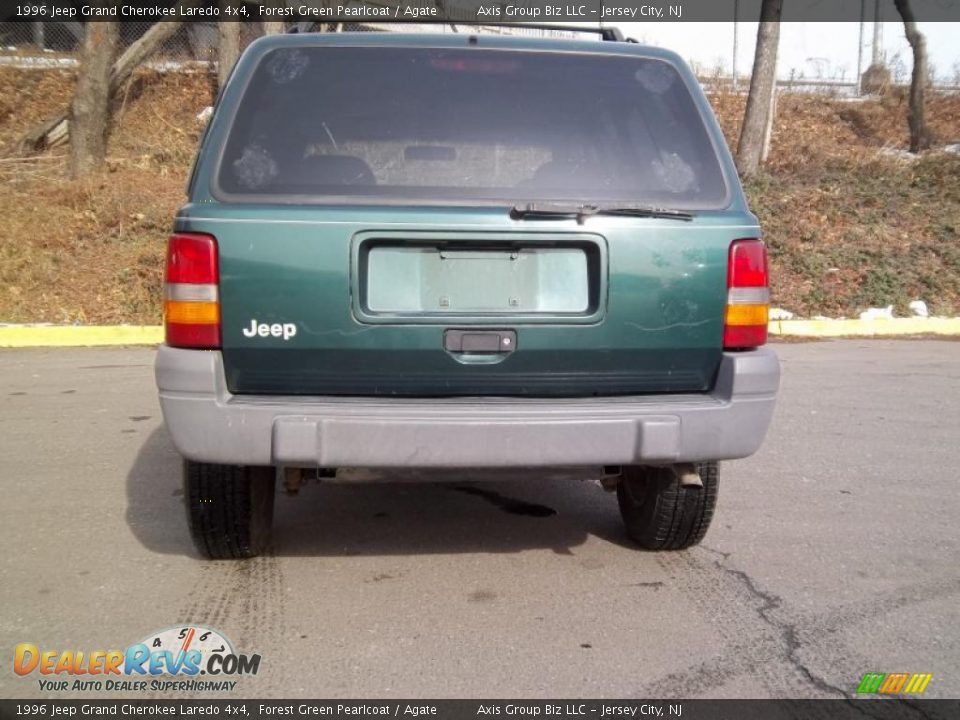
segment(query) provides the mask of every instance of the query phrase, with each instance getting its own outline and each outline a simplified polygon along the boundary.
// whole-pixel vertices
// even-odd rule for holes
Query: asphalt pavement
[[[218,629],[242,652],[263,657],[259,675],[239,679],[234,695],[248,697],[657,697],[850,697],[865,672],[932,672],[927,697],[960,697],[960,491],[960,343],[940,341],[833,341],[776,345],[785,369],[781,398],[767,442],[755,457],[722,465],[719,509],[703,546],[683,553],[647,553],[632,548],[622,529],[615,498],[589,479],[516,474],[481,483],[466,471],[454,483],[308,484],[297,497],[277,496],[274,552],[249,562],[210,562],[197,557],[187,536],[179,459],[164,430],[153,383],[153,349],[0,350],[0,697],[78,697],[40,689],[38,672],[21,678],[11,671],[15,645],[29,641],[42,649],[110,650],[126,647],[161,629],[194,623]]]

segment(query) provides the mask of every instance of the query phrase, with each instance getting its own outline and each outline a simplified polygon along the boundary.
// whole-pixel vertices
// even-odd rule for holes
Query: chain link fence
[[[83,38],[84,24],[79,22],[4,22],[0,23],[0,66],[37,67],[68,67],[76,64],[75,55]],[[151,65],[161,69],[181,69],[202,68],[217,60],[218,34],[217,22],[188,22],[168,39],[151,60]],[[511,26],[484,26],[450,23],[346,23],[314,23],[314,30],[329,32],[393,31],[416,32],[472,32],[560,38],[572,38],[582,34],[573,31]],[[778,93],[809,93],[837,97],[853,97],[861,94],[857,82],[839,78],[791,78],[777,80]],[[700,80],[707,92],[726,92],[745,93],[749,87],[749,77],[734,78],[718,72],[705,72],[695,65]],[[121,50],[141,37],[152,26],[152,22],[125,21],[120,23]],[[265,32],[261,22],[243,22],[241,33],[241,49]],[[936,83],[936,90],[947,93],[960,92],[960,85],[953,83]],[[295,23],[286,23],[288,30]]]
[[[71,56],[77,52],[83,37],[84,25],[79,22],[45,22],[0,22],[0,51],[4,55],[37,56],[48,55]],[[217,22],[190,22],[185,25],[167,41],[157,54],[159,58],[198,61],[216,60],[218,37]],[[466,26],[453,23],[316,23],[316,30],[335,32],[380,31],[435,32],[446,33],[467,31]],[[578,33],[561,30],[544,30],[535,28],[471,26],[469,32],[477,32],[556,37],[573,37]],[[120,23],[121,50],[142,36],[153,23],[131,21]],[[241,34],[241,48],[245,46],[264,33],[263,23],[255,22],[243,22]]]
[[[77,52],[82,41],[85,26],[79,22],[0,22],[0,45],[5,55],[16,54],[26,56],[47,54],[51,55],[72,56]],[[187,22],[163,44],[156,56],[166,59],[208,61],[216,59],[218,40],[217,22]],[[152,26],[153,22],[128,21],[119,24],[121,50],[137,40]],[[257,37],[263,34],[263,26],[259,23],[242,23],[241,42],[244,47]]]

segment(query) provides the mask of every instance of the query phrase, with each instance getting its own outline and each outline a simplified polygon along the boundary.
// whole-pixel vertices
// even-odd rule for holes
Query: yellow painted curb
[[[0,325],[0,348],[112,346],[137,345],[158,345],[164,341],[163,326],[70,326],[48,325]],[[797,320],[771,321],[769,328],[770,336],[823,338],[838,337],[879,337],[925,335],[960,336],[960,318],[895,318],[889,319],[861,320],[857,319]]]
[[[852,319],[795,320],[771,321],[769,329],[770,335],[777,336],[822,338],[837,337],[873,337],[923,335],[938,335],[955,336],[960,335],[960,318],[888,318],[868,320]]]
[[[0,325],[0,347],[10,348],[41,347],[119,346],[126,345],[156,345],[162,343],[164,338],[163,326],[70,326],[48,325]]]

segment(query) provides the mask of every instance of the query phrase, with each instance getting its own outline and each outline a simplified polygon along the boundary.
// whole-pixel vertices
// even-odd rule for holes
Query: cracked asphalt
[[[261,674],[239,680],[236,697],[717,697],[850,698],[865,672],[933,672],[926,697],[960,698],[960,543],[957,469],[960,451],[960,343],[938,341],[839,341],[776,345],[784,366],[783,390],[772,429],[759,455],[721,466],[720,506],[704,545],[685,553],[656,554],[634,550],[623,533],[614,496],[603,492],[586,473],[500,474],[484,483],[473,473],[453,473],[453,483],[335,484],[308,484],[297,497],[277,496],[274,552],[240,564],[198,559],[186,534],[179,460],[164,431],[154,390],[151,349],[0,351],[0,475],[5,490],[0,515],[0,697],[74,697],[40,689],[37,674],[18,678],[11,669],[14,645],[29,641],[45,649],[121,649],[162,628],[195,622],[221,630],[240,652],[262,654]]]

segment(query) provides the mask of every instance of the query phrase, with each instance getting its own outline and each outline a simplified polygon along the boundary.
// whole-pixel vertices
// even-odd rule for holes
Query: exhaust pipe
[[[674,465],[674,471],[679,479],[681,487],[694,487],[703,488],[703,483],[700,475],[693,464],[688,463]]]
[[[615,492],[618,485],[622,478],[623,470],[621,465],[613,466],[607,465],[602,468],[600,480],[601,487],[608,492]]]
[[[692,487],[703,488],[702,478],[693,463],[681,463],[670,466],[682,487]],[[624,476],[622,466],[604,466],[599,481],[605,491],[614,492]]]

